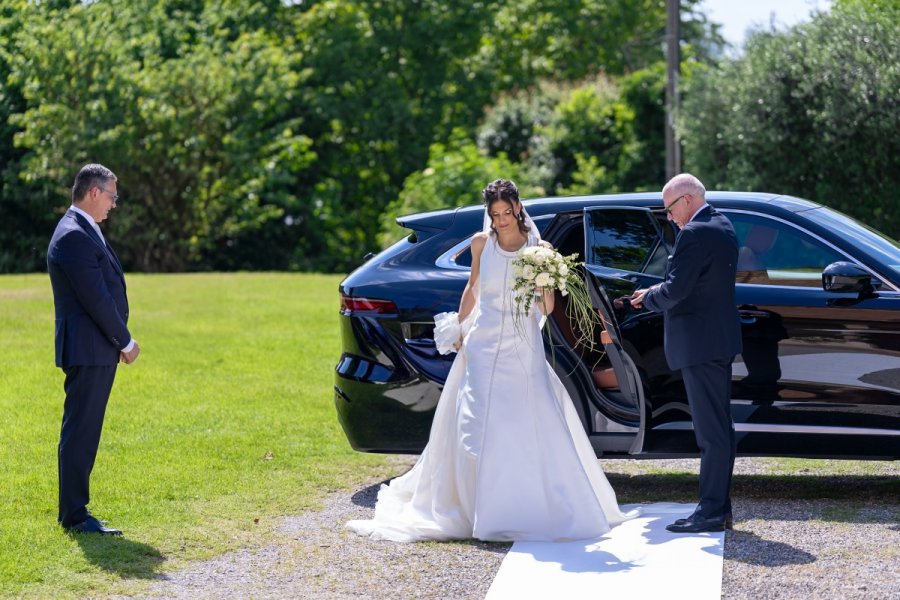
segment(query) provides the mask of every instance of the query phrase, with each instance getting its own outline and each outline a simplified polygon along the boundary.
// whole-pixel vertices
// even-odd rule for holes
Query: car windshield
[[[881,233],[833,209],[822,207],[805,212],[804,216],[817,223],[834,231],[840,231],[850,234],[856,241],[856,245],[883,264],[892,270],[889,276],[900,282],[900,243]]]

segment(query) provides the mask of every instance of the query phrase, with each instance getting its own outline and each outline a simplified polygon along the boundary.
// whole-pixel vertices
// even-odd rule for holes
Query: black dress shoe
[[[124,534],[121,530],[113,528],[106,527],[102,524],[93,516],[90,515],[83,521],[65,528],[68,533],[97,533],[101,535],[112,535],[116,536]]]
[[[727,521],[723,518],[713,518],[707,519],[695,514],[686,519],[680,519],[674,523],[667,526],[665,530],[676,533],[690,533],[713,532],[720,532],[725,530]]]
[[[725,515],[725,530],[733,530],[733,514],[729,513]],[[696,514],[692,514],[690,517],[678,519],[673,523],[676,525],[683,525],[689,522]]]

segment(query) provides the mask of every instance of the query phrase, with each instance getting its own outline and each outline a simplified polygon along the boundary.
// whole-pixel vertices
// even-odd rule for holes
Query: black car
[[[732,220],[740,245],[736,289],[743,334],[743,353],[735,358],[732,406],[739,455],[897,459],[900,455],[900,244],[834,210],[800,198],[768,194],[718,192],[707,194],[707,201]],[[528,200],[524,203],[544,238],[565,255],[579,253],[595,307],[605,316],[607,335],[597,329],[594,349],[577,344],[560,295],[548,324],[547,355],[566,386],[598,455],[665,457],[698,455],[681,376],[668,368],[663,351],[662,315],[634,309],[622,297],[661,281],[678,229],[666,218],[659,193]],[[342,353],[335,372],[335,400],[338,417],[353,448],[365,452],[417,453],[425,446],[440,391],[455,355],[438,355],[433,340],[433,315],[457,310],[469,273],[471,235],[482,227],[483,207],[474,206],[407,216],[397,220],[412,233],[356,269],[340,284]]]

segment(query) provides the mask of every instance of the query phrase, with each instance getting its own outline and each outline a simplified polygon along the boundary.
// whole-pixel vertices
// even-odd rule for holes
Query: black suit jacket
[[[677,234],[673,254],[669,258],[664,283],[650,288],[643,299],[643,305],[651,311],[664,313],[665,354],[670,367],[675,370],[717,359],[732,358],[741,351],[741,328],[735,298],[735,281],[738,244],[732,225],[726,217],[707,205]]]
[[[118,363],[120,351],[130,342],[131,336],[127,326],[129,312],[124,274],[120,263],[114,252],[101,239],[88,221],[80,214],[70,209],[60,220],[51,239],[48,251],[48,269],[54,296],[56,323],[55,332],[56,363],[57,367],[114,365]]]

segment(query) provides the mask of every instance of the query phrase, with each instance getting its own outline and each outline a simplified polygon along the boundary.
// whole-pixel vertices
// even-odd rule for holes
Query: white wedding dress
[[[480,288],[473,323],[453,364],[440,398],[427,445],[413,469],[380,488],[373,520],[350,521],[346,526],[362,535],[401,542],[476,538],[487,541],[562,541],[598,537],[633,514],[622,514],[569,396],[544,356],[538,309],[525,322],[524,332],[512,324],[512,263],[515,253],[502,250],[492,234],[483,248],[480,270]],[[530,235],[528,245],[538,243],[538,236]]]

